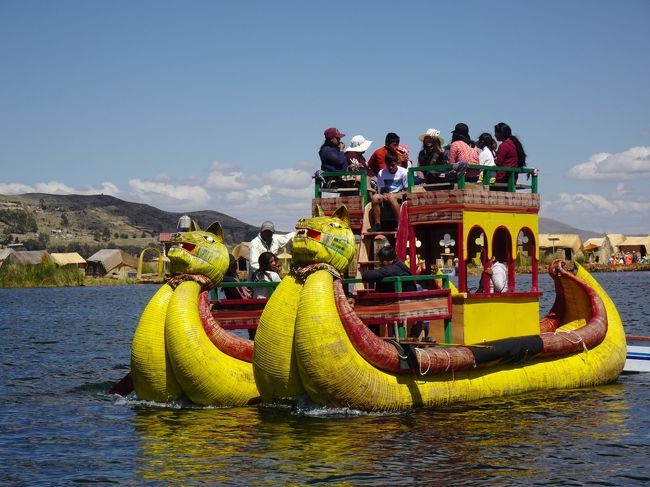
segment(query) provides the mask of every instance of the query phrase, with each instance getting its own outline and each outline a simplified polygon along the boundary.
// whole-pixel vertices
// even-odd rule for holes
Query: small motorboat
[[[636,336],[626,336],[627,348],[626,360],[623,371],[625,373],[629,373],[650,372],[650,337]]]

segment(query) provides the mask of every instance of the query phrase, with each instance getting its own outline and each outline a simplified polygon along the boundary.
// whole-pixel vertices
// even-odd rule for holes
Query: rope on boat
[[[418,355],[418,362],[420,371],[420,375],[424,376],[428,373],[431,367],[431,358],[429,354],[427,354],[428,360],[428,365],[425,371],[422,370],[422,362],[421,358],[424,353],[421,348],[415,347],[416,355]]]
[[[399,347],[396,346],[396,352],[399,358],[405,360],[409,359],[408,358],[408,351],[405,356],[400,355],[400,350],[401,346]]]
[[[588,352],[588,349],[584,340],[583,337],[574,331],[568,330],[570,331],[556,331],[555,334],[565,339],[571,343],[575,345],[576,344],[582,344],[583,348],[586,353]],[[568,336],[572,334],[578,337],[577,341],[572,341]]]

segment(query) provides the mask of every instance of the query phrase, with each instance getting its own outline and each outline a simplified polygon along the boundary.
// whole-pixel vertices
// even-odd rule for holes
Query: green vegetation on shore
[[[37,264],[35,265],[3,265],[0,268],[0,287],[56,287],[79,286],[83,284],[83,277],[76,267],[58,267],[53,264]]]
[[[64,287],[136,284],[136,279],[118,279],[83,276],[76,267],[70,266],[58,267],[52,264],[40,264],[28,265],[4,265],[0,266],[0,288],[24,288],[47,287]]]

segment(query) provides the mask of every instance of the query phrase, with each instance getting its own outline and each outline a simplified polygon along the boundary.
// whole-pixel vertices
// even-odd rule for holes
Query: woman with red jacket
[[[506,123],[501,122],[494,126],[495,137],[500,144],[497,150],[495,161],[496,166],[507,167],[524,167],[526,164],[526,154],[521,143],[517,137],[512,135],[511,129]],[[496,172],[496,183],[507,183],[509,179],[509,173],[502,171]],[[517,181],[517,177],[515,177],[515,184]]]

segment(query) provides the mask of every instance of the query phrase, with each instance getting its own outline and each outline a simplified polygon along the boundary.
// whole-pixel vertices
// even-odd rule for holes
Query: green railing
[[[395,282],[395,292],[399,293],[403,291],[403,283],[411,281],[421,281],[442,280],[442,289],[449,290],[449,277],[446,275],[436,274],[434,275],[416,275],[388,277],[383,278],[382,282]],[[247,287],[253,288],[256,287],[271,287],[271,292],[281,283],[276,281],[270,282],[248,282],[242,281],[240,282],[223,282],[218,286],[222,288]],[[444,319],[444,332],[445,340],[448,344],[452,342],[452,319]],[[364,282],[363,279],[357,278],[343,279],[345,285]],[[212,290],[208,299],[217,300],[216,290]],[[399,342],[399,335],[395,337]]]
[[[491,174],[500,171],[508,173],[508,192],[516,192],[516,174],[527,174],[531,179],[531,193],[537,194],[538,190],[538,171],[533,168],[517,168],[494,166],[490,166],[487,169],[486,166],[469,164],[468,169],[473,169],[480,170],[483,174],[483,181],[489,181]],[[414,172],[425,172],[429,171],[439,173],[451,170],[453,166],[449,164],[443,165],[435,165],[415,167],[408,168],[408,188],[410,193],[415,185]],[[464,189],[465,185],[465,175],[461,174],[457,181],[453,181],[457,184],[457,189]]]
[[[404,276],[386,277],[382,279],[382,282],[395,282],[395,292],[403,292],[403,282],[421,281],[442,280],[442,289],[449,289],[449,276],[442,274],[428,275],[414,275]],[[278,281],[263,281],[255,282],[240,281],[236,282],[223,282],[217,287],[222,288],[227,288],[246,287],[250,288],[261,287],[269,287],[274,289],[281,283]],[[342,280],[344,284],[349,284],[367,282],[360,278],[351,278]]]
[[[364,208],[368,202],[367,181],[367,173],[363,171],[335,171],[333,172],[322,172],[321,175],[325,180],[343,176],[360,176],[359,192],[363,199]],[[315,178],[315,199],[321,199],[323,190],[321,178]],[[338,192],[333,187],[332,192]]]
[[[403,282],[423,281],[442,280],[442,289],[449,289],[449,276],[442,274],[428,275],[416,275],[402,276],[386,277],[381,280],[381,282],[391,282],[395,283],[395,292],[403,292]],[[351,278],[349,279],[344,279],[343,284],[349,284],[367,282],[360,278]]]

